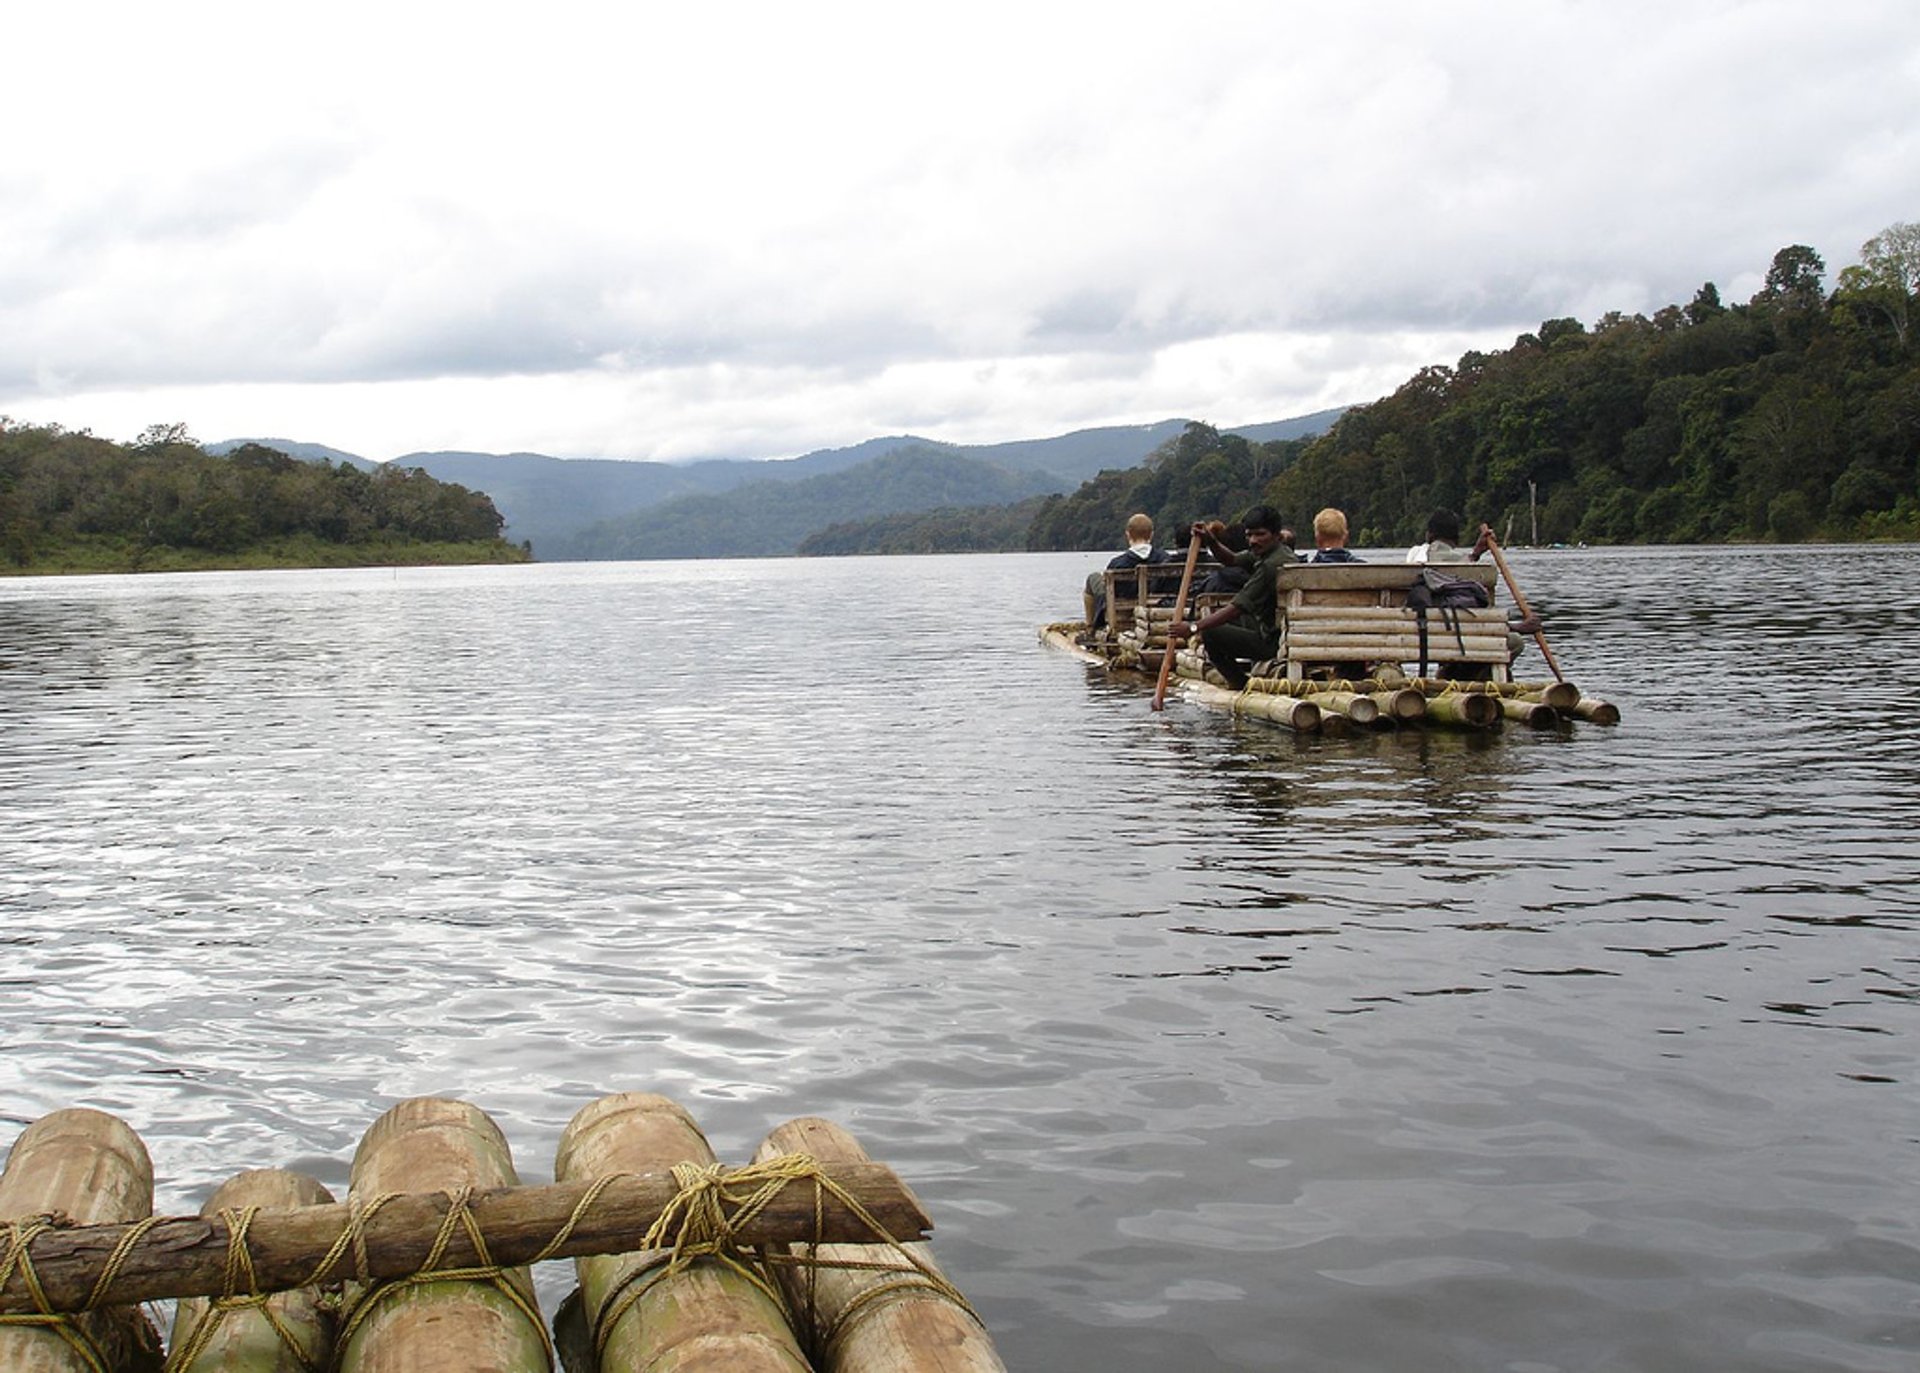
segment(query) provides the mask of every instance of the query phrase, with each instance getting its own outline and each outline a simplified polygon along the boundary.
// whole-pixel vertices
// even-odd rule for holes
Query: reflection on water
[[[85,1103],[126,1115],[154,1149],[163,1208],[191,1209],[238,1167],[299,1165],[339,1188],[357,1136],[392,1099],[428,1091],[467,1095],[501,1121],[527,1178],[544,1176],[565,1119],[599,1092],[639,1086],[678,1096],[735,1161],[781,1118],[833,1115],[905,1172],[935,1212],[940,1255],[985,1312],[1016,1368],[1875,1369],[1906,1366],[1918,1329],[1913,1022],[1920,989],[1912,836],[1920,816],[1920,549],[1520,552],[1512,560],[1572,676],[1624,708],[1621,728],[1304,738],[1148,697],[1033,643],[1033,626],[1074,612],[1087,558],[1040,556],[96,578],[0,582],[0,1144],[44,1110]],[[550,1311],[566,1274],[541,1275]]]

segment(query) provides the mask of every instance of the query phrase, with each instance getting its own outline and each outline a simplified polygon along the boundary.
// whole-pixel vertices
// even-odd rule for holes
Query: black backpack
[[[1427,673],[1429,651],[1427,611],[1438,610],[1443,624],[1454,633],[1463,653],[1465,646],[1457,612],[1461,608],[1484,608],[1491,605],[1491,596],[1487,588],[1473,580],[1452,576],[1433,567],[1422,568],[1421,577],[1409,589],[1405,605],[1416,612],[1420,658],[1418,676],[1424,678]]]

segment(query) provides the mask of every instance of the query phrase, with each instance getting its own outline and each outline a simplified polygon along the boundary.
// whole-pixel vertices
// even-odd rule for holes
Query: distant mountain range
[[[542,559],[716,557],[790,554],[809,536],[836,523],[939,508],[1008,505],[1035,495],[1071,492],[1103,470],[1129,470],[1186,428],[1177,418],[1149,425],[1094,428],[1054,437],[986,445],[955,445],[908,435],[885,437],[783,460],[712,459],[680,464],[639,461],[562,459],[533,453],[425,452],[402,455],[392,462],[487,494],[505,518],[508,539],[529,542]],[[381,464],[326,445],[271,438],[242,438],[206,445],[218,454],[252,441],[305,460],[374,468]],[[1230,430],[1256,443],[1324,432],[1343,411],[1335,410]]]

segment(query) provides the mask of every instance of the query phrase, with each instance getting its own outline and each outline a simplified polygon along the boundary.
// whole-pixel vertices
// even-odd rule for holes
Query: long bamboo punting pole
[[[713,1368],[742,1373],[810,1373],[807,1359],[779,1301],[751,1275],[713,1255],[693,1260],[679,1270],[668,1266],[672,1250],[637,1250],[616,1256],[582,1257],[577,1263],[583,1310],[597,1353],[597,1367],[608,1370]],[[556,1177],[568,1181],[688,1164],[705,1169],[715,1162],[713,1151],[692,1117],[674,1101],[652,1093],[628,1092],[602,1098],[583,1107],[566,1126],[556,1159]]]
[[[986,1331],[960,1301],[925,1244],[913,1243],[895,1247],[878,1244],[837,1244],[795,1247],[797,1257],[817,1259],[822,1266],[812,1269],[782,1267],[778,1274],[795,1312],[815,1317],[822,1373],[1006,1373]],[[788,1153],[805,1153],[823,1161],[855,1162],[869,1157],[853,1135],[829,1121],[805,1117],[779,1126],[768,1135],[756,1154],[757,1162]]]
[[[681,1190],[669,1173],[647,1173],[613,1180],[582,1209],[594,1182],[477,1190],[468,1206],[496,1264],[513,1266],[535,1259],[626,1252],[636,1244]],[[141,1233],[101,1295],[100,1305],[118,1305],[171,1297],[219,1295],[225,1291],[230,1228],[223,1217],[163,1218]],[[353,1253],[342,1254],[324,1274],[315,1271],[344,1235],[354,1231],[354,1215],[346,1204],[259,1214],[246,1234],[258,1292],[274,1292],[359,1275]],[[42,1231],[28,1246],[33,1266],[52,1310],[77,1311],[85,1305],[109,1260],[135,1226],[97,1223]],[[359,1224],[368,1278],[398,1277],[420,1271],[448,1214],[450,1198],[444,1190],[399,1195]],[[819,1231],[815,1227],[815,1188],[803,1183],[789,1187],[737,1231],[743,1244],[867,1239],[871,1229],[829,1193],[823,1194]],[[858,1201],[896,1237],[920,1239],[933,1225],[906,1185],[884,1164],[823,1164],[820,1171]],[[17,1276],[0,1293],[0,1312],[20,1314],[36,1308]],[[461,1228],[443,1253],[443,1265],[464,1266],[478,1261],[471,1242]],[[557,1246],[553,1240],[572,1219],[574,1227]],[[28,1208],[36,1214],[48,1206],[36,1201]]]
[[[1202,543],[1202,534],[1197,522],[1191,533],[1190,543],[1176,602],[1176,613],[1183,613],[1187,604],[1194,573]],[[1163,711],[1167,686],[1173,670],[1175,654],[1170,647],[1163,651],[1158,679],[1151,707],[1156,712]]]
[[[1481,536],[1485,541],[1514,599],[1515,605],[1528,620],[1535,618],[1489,526],[1482,524]],[[1533,636],[1545,660],[1557,680],[1564,681],[1565,677],[1545,639],[1543,629],[1536,628]]]
[[[129,1227],[122,1224],[151,1216],[154,1174],[148,1152],[136,1133],[116,1117],[86,1108],[58,1110],[28,1125],[15,1140],[0,1178],[0,1216],[26,1225],[56,1214],[120,1235]],[[17,1325],[0,1329],[0,1368],[9,1373],[88,1373],[104,1362],[115,1373],[157,1373],[163,1361],[158,1333],[138,1308],[123,1305],[75,1317],[71,1327]],[[0,1254],[10,1259],[4,1295],[12,1300],[5,1310],[26,1315],[38,1309],[12,1245],[15,1235],[0,1236]],[[90,1283],[65,1302],[49,1300],[52,1310],[75,1312],[86,1303]],[[40,1240],[27,1248],[44,1288],[47,1280],[39,1265]]]

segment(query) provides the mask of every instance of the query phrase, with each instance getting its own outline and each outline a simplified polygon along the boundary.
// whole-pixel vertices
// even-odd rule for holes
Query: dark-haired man
[[[1264,505],[1251,508],[1242,519],[1247,549],[1236,553],[1204,526],[1199,527],[1202,538],[1221,562],[1246,569],[1251,574],[1231,602],[1194,623],[1176,622],[1169,630],[1170,652],[1197,632],[1209,661],[1233,690],[1245,688],[1251,664],[1273,657],[1279,643],[1276,616],[1278,571],[1299,561],[1296,554],[1280,539],[1283,523],[1277,511]]]

